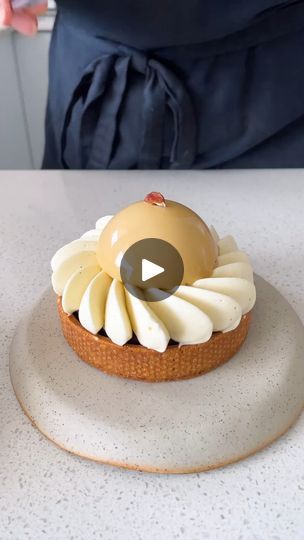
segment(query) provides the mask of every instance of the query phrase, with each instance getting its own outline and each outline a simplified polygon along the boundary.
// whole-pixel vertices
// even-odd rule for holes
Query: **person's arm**
[[[11,0],[0,0],[0,26],[11,27],[17,31],[23,34],[28,35],[32,35],[36,33],[37,29],[37,16],[41,14],[47,10],[47,2],[42,0],[41,3],[31,7],[32,6],[21,8],[23,9],[14,10],[12,6]]]

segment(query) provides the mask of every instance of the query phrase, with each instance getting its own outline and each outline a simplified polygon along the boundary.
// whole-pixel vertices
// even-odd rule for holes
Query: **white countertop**
[[[304,413],[297,423],[285,436],[265,450],[244,461],[219,470],[198,474],[165,476],[122,470],[86,461],[66,453],[47,441],[30,423],[20,410],[11,388],[8,371],[8,353],[14,330],[24,311],[49,284],[49,260],[56,249],[92,227],[98,217],[117,211],[121,207],[153,190],[159,191],[190,206],[216,227],[221,234],[233,233],[242,248],[250,254],[256,272],[273,284],[287,299],[304,322],[304,212],[304,171],[288,171],[162,172],[0,172],[0,236],[1,256],[0,329],[0,540],[13,539],[87,540],[96,539],[188,539],[301,540],[304,533]]]

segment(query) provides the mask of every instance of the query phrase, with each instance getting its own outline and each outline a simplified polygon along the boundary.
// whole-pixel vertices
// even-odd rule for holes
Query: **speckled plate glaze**
[[[256,280],[258,296],[249,337],[239,353],[226,364],[210,373],[191,380],[165,383],[144,383],[108,376],[79,360],[62,337],[56,307],[56,299],[52,291],[48,290],[19,325],[11,347],[10,367],[12,384],[22,408],[38,429],[59,446],[75,454],[97,461],[140,470],[177,473],[207,470],[237,461],[259,450],[283,434],[297,418],[304,406],[304,336],[301,322],[287,301],[270,285],[258,276]]]

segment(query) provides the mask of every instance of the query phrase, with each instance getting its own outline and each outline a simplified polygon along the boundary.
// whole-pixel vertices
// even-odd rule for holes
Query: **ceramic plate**
[[[161,472],[189,472],[206,470],[236,461],[257,451],[284,433],[298,417],[304,405],[304,334],[301,322],[287,301],[269,284],[257,276],[256,281],[258,298],[248,338],[240,351],[226,364],[210,373],[191,380],[165,383],[149,383],[132,381],[108,376],[79,360],[66,343],[61,333],[56,306],[56,297],[50,289],[43,295],[19,325],[11,347],[10,369],[12,383],[17,397],[23,409],[40,431],[61,447],[75,454],[98,461],[136,469]]]

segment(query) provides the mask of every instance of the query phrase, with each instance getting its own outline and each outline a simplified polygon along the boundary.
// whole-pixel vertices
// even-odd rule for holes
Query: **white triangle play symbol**
[[[146,259],[142,259],[142,281],[144,282],[164,272],[165,270],[164,268]]]

